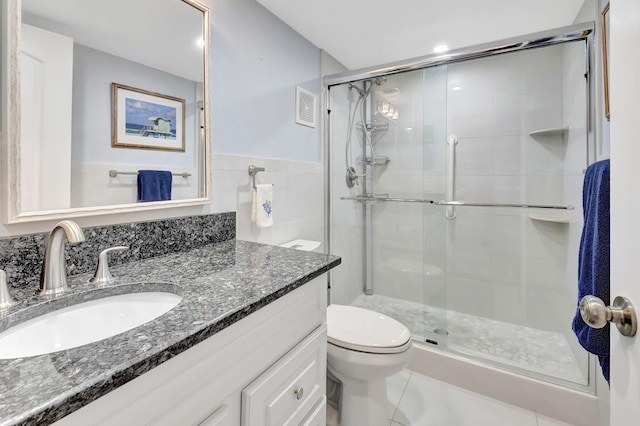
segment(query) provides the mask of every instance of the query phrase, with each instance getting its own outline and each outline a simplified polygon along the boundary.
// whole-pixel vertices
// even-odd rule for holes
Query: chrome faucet
[[[80,227],[74,221],[66,220],[56,224],[49,236],[45,249],[40,282],[39,294],[48,295],[53,295],[62,293],[68,289],[64,247],[65,236],[70,244],[74,244],[85,241],[85,236]]]

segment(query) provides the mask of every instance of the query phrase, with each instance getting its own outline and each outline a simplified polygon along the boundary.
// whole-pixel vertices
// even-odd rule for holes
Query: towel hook
[[[259,172],[265,171],[265,168],[261,167],[258,167],[254,165],[249,165],[248,170],[248,175],[252,177],[253,189],[257,189],[255,178],[256,174]]]

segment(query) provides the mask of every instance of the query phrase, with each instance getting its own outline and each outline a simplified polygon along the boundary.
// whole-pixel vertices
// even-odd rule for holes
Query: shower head
[[[358,92],[360,97],[362,97],[365,95],[362,89],[361,89],[354,85],[350,83],[348,85],[348,89],[350,90],[354,89]]]

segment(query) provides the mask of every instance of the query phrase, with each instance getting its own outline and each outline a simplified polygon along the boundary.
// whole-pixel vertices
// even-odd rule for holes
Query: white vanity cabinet
[[[159,425],[246,426],[325,425],[326,361],[326,280],[321,276],[262,308],[191,348],[58,421],[55,425]]]
[[[302,424],[318,406],[325,406],[325,397],[326,353],[327,349],[326,336],[326,326],[319,328],[262,374],[242,391],[242,407],[241,426],[285,426]]]

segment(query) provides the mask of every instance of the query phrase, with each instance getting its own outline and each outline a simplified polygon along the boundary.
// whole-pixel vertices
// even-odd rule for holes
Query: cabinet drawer
[[[323,396],[311,413],[301,424],[301,426],[327,426],[326,417],[326,398]]]
[[[275,426],[298,425],[314,408],[324,397],[326,385],[326,326],[322,325],[274,364],[242,391],[242,426]]]

